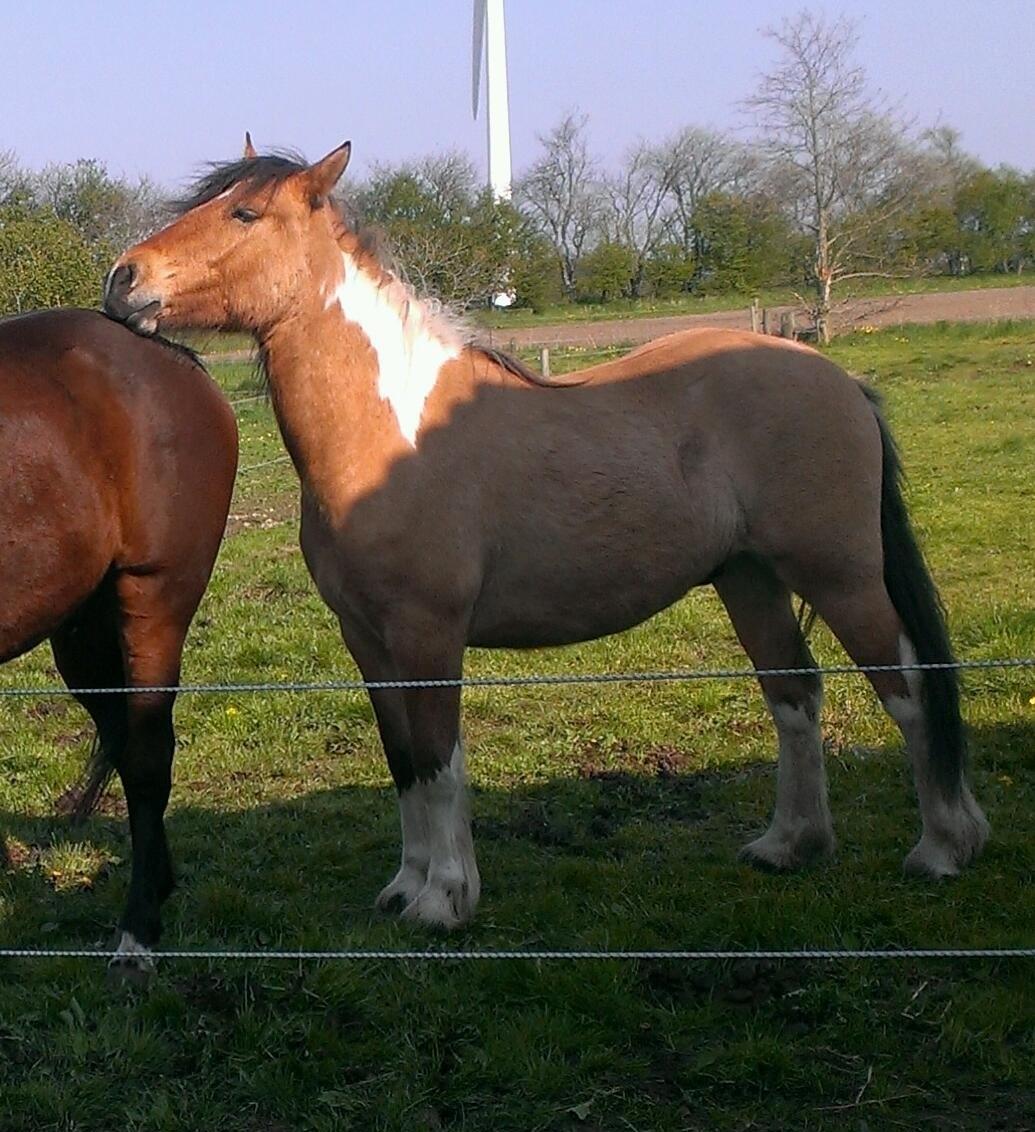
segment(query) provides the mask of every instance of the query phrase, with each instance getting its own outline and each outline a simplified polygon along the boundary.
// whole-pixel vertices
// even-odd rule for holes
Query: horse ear
[[[246,131],[243,155],[244,159],[252,159],[258,156],[251,139],[250,132]]]
[[[306,172],[310,193],[310,198],[314,208],[321,205],[333,189],[347,167],[351,151],[351,142],[347,141],[308,168]]]

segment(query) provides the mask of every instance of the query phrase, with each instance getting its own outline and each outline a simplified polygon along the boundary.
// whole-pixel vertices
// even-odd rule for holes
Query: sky
[[[5,43],[0,78],[0,151],[11,150],[29,169],[85,157],[101,159],[115,175],[147,175],[170,190],[184,184],[208,161],[238,157],[246,128],[260,149],[289,146],[314,160],[347,138],[353,142],[353,172],[361,177],[376,163],[393,163],[449,149],[465,151],[485,170],[485,122],[471,119],[472,0],[187,0],[126,3],[116,0],[0,0]],[[588,115],[590,146],[606,167],[616,168],[636,140],[660,141],[688,125],[747,131],[740,104],[778,55],[762,30],[799,11],[803,3],[776,0],[505,0],[514,173],[536,160],[538,139],[571,110]],[[964,148],[986,162],[1035,169],[1035,11],[1030,0],[879,0],[807,5],[832,17],[846,13],[859,22],[857,57],[874,88],[886,93],[918,127],[945,123],[961,131]]]

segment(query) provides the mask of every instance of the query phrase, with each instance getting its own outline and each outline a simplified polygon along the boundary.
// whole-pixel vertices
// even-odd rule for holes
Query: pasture
[[[793,876],[762,875],[735,861],[736,849],[764,828],[774,792],[774,738],[756,684],[746,680],[646,686],[480,689],[464,693],[465,724],[484,897],[475,924],[447,941],[372,913],[373,898],[398,861],[397,810],[366,698],[356,694],[182,696],[176,711],[179,741],[168,829],[180,886],[166,907],[164,948],[668,948],[1021,947],[1035,945],[1035,670],[968,672],[964,709],[974,745],[973,785],[994,829],[986,854],[959,880],[943,886],[903,879],[900,866],[919,825],[899,738],[860,676],[828,677],[824,719],[833,810],[840,844],[836,860]],[[99,961],[0,960],[0,1129],[36,1129],[473,1130],[1020,1128],[1035,1125],[1035,988],[1032,960],[797,963],[458,962],[267,963],[166,961],[146,991],[107,987]],[[1035,656],[1035,325],[906,328],[839,339],[831,355],[880,389],[909,475],[909,500],[963,658]],[[119,793],[81,829],[52,816],[56,799],[79,771],[89,733],[86,716],[70,699],[0,701],[0,824],[8,854],[0,880],[0,944],[7,947],[106,945],[126,888],[129,845]],[[317,680],[356,675],[299,556],[294,482],[266,402],[241,403],[242,459],[228,538],[187,644],[184,682]],[[637,630],[595,644],[523,654],[470,652],[469,676],[745,666],[715,595],[703,589]],[[4,668],[0,686],[55,683],[46,648]],[[248,367],[223,365],[215,373],[234,398],[254,392]],[[822,664],[844,659],[820,625],[812,644]],[[584,351],[552,355],[557,373],[590,360]]]

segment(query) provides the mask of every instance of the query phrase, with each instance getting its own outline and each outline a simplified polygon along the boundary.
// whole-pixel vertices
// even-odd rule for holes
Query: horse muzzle
[[[137,287],[138,271],[133,263],[115,265],[109,273],[105,282],[103,302],[103,310],[110,316],[126,324],[137,333],[148,335],[156,334],[158,327],[158,317],[162,308],[162,301],[150,298]]]

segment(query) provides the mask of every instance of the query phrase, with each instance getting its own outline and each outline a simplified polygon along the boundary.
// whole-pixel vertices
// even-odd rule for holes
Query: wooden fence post
[[[753,298],[750,310],[751,331],[757,334],[760,330],[761,324],[759,302],[757,298]]]
[[[541,347],[540,354],[541,372],[544,377],[550,377],[550,360],[549,349],[546,347]]]

